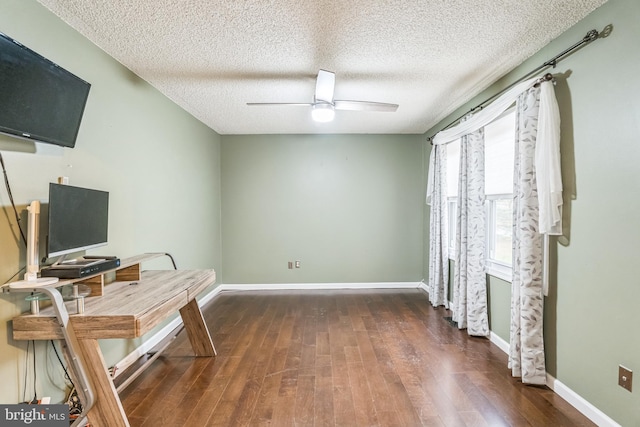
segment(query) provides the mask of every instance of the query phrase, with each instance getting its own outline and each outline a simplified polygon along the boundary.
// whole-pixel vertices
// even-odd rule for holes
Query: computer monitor
[[[108,218],[109,192],[67,185],[51,183],[49,189],[49,199],[47,253],[49,258],[82,251],[106,245],[108,241]]]

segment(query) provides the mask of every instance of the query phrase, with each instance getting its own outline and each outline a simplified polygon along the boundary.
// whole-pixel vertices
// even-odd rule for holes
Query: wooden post
[[[86,373],[92,383],[96,397],[96,402],[88,414],[90,424],[94,427],[129,427],[130,425],[116,390],[111,379],[105,364],[104,359],[97,340],[93,339],[79,339],[78,344],[81,354],[85,362]]]
[[[207,357],[211,357],[217,354],[196,299],[192,299],[189,303],[180,309],[180,313],[192,347],[196,356]]]

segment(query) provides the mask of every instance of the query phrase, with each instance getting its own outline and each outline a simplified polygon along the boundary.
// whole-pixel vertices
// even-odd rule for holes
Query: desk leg
[[[97,340],[89,339],[84,340],[78,340],[78,345],[84,359],[86,372],[93,386],[96,398],[96,402],[88,414],[89,422],[92,427],[129,427],[130,425],[119,397],[108,372]]]
[[[194,299],[180,309],[180,313],[191,344],[196,356],[211,357],[217,354],[197,301]]]

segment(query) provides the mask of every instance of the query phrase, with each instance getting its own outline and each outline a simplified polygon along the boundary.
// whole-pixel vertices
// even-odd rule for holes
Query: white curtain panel
[[[486,212],[485,207],[484,127],[472,133],[462,137],[460,147],[460,170],[458,190],[458,203],[456,233],[456,244],[453,295],[452,320],[456,322],[460,329],[466,328],[469,335],[480,336],[488,336],[490,332],[488,322],[485,260],[486,256],[485,221]]]
[[[445,144],[455,140],[482,128],[496,119],[514,103],[518,96],[539,81],[539,77],[535,77],[523,81],[515,85],[504,93],[490,104],[466,120],[452,127],[437,133],[434,137],[432,142],[435,145]]]
[[[562,214],[563,198],[562,194],[563,188],[561,174],[560,145],[560,116],[553,86],[551,82],[545,82],[540,87],[540,104],[538,126],[538,132],[535,151],[535,168],[538,187],[539,213],[539,230],[541,234],[552,235],[562,235]]]
[[[449,266],[448,241],[448,205],[446,195],[446,178],[447,174],[446,167],[447,162],[446,155],[447,151],[445,146],[434,146],[431,153],[434,160],[433,174],[434,178],[433,191],[427,195],[427,204],[431,204],[430,215],[429,275],[428,286],[429,300],[434,307],[448,304]]]
[[[538,119],[540,107],[540,88],[532,87],[518,97],[516,119],[516,138],[514,168],[513,229],[513,266],[509,366],[514,377],[521,377],[523,383],[542,385],[546,384],[546,376],[543,331],[543,236],[539,231],[539,205],[535,163],[536,143],[538,132]]]

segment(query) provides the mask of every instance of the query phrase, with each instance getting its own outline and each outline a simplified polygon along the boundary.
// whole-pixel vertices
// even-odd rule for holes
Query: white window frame
[[[457,197],[447,197],[448,209],[448,244],[449,250],[448,248],[449,259],[453,260],[454,258],[456,243],[456,233],[457,211]]]
[[[513,194],[501,194],[499,195],[487,195],[485,204],[486,214],[486,245],[487,253],[485,265],[486,273],[490,275],[506,281],[511,282],[512,278],[512,265],[496,259],[494,257],[496,242],[496,216],[495,201],[502,200],[512,199]]]
[[[495,246],[495,200],[498,200],[512,197],[512,195],[492,195],[486,197],[485,207],[486,211],[486,241],[487,255],[485,259],[485,268],[486,274],[511,282],[512,278],[512,265],[492,258]],[[449,260],[454,260],[455,256],[456,235],[457,197],[449,197],[447,200],[449,213],[448,224],[449,237],[448,235]]]
[[[495,247],[496,236],[495,229],[495,201],[501,199],[512,198],[513,194],[500,194],[496,195],[486,195],[485,210],[486,208],[486,244],[487,252],[485,260],[485,273],[511,283],[512,277],[512,264],[508,264],[493,258],[493,254]],[[448,214],[448,227],[449,235],[448,239],[449,255],[449,260],[454,260],[455,256],[456,234],[456,223],[458,202],[457,197],[448,197],[447,200],[449,213]],[[512,107],[495,120],[498,120],[514,112]]]

